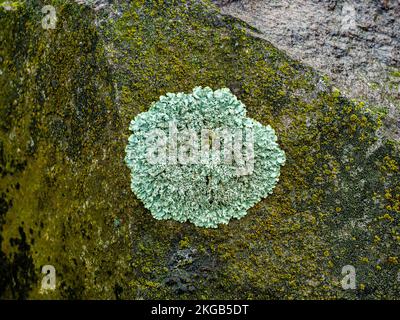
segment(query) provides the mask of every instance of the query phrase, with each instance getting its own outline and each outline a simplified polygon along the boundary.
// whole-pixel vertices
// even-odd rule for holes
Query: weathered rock
[[[400,8],[398,1],[389,1],[359,0],[355,1],[333,0],[281,1],[239,0],[229,2],[217,1],[223,13],[242,19],[260,31],[259,36],[271,42],[276,46],[302,62],[313,67],[327,75],[333,80],[334,85],[340,88],[342,92],[351,98],[357,98],[369,102],[372,108],[383,108],[387,110],[391,119],[398,119],[400,115]],[[387,134],[396,139],[400,139],[400,127],[392,120],[387,122],[388,128]]]
[[[356,299],[397,298],[400,291],[398,280],[400,232],[400,185],[398,143],[380,133],[384,130],[383,115],[366,107],[363,103],[352,102],[331,88],[326,78],[289,57],[266,41],[252,35],[247,24],[223,15],[208,1],[177,1],[153,1],[113,2],[96,11],[93,7],[71,1],[54,1],[58,18],[56,29],[42,29],[40,23],[43,15],[37,2],[28,2],[14,10],[0,12],[0,72],[0,194],[1,254],[0,293],[3,297],[42,298],[131,298],[343,298]],[[123,162],[130,120],[166,92],[189,91],[198,84],[215,88],[228,87],[246,104],[249,116],[276,129],[280,146],[285,150],[287,162],[274,193],[251,209],[247,216],[214,230],[199,228],[187,223],[155,220],[131,192],[129,170]],[[57,290],[40,293],[41,267],[49,264],[56,268]],[[344,265],[353,265],[357,271],[357,290],[343,290],[340,284]]]

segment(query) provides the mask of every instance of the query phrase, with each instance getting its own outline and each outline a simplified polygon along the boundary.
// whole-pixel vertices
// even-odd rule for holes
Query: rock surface
[[[55,29],[42,29],[40,22],[43,16],[39,2],[20,2],[16,10],[0,11],[0,88],[0,240],[0,297],[12,298],[80,299],[84,298],[127,299],[174,298],[251,299],[337,298],[360,299],[398,298],[400,291],[399,271],[400,225],[400,160],[397,142],[381,133],[387,129],[384,114],[348,99],[331,87],[327,78],[295,60],[254,34],[247,25],[232,17],[223,15],[208,1],[112,1],[97,10],[89,3],[54,0],[58,21]],[[214,230],[196,227],[192,224],[155,220],[131,191],[129,171],[124,162],[129,123],[134,116],[148,109],[151,103],[167,92],[188,92],[198,85],[214,88],[228,87],[246,104],[249,117],[274,128],[288,159],[273,194],[253,207],[245,217]],[[40,292],[43,265],[54,265],[57,277],[56,291]],[[357,273],[356,290],[344,290],[341,285],[342,267],[353,265]]]
[[[383,1],[367,0],[348,1],[340,0],[271,1],[251,0],[217,1],[223,13],[242,19],[261,32],[257,35],[266,39],[295,58],[307,64],[328,75],[339,88],[349,97],[368,101],[376,107],[381,107],[387,109],[392,119],[390,129],[390,135],[400,138],[399,109],[400,105],[400,3],[396,0],[387,0]]]

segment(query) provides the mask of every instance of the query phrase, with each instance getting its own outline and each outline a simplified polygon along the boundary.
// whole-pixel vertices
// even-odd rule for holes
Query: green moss
[[[390,75],[394,77],[400,77],[400,70],[395,70],[391,72]]]

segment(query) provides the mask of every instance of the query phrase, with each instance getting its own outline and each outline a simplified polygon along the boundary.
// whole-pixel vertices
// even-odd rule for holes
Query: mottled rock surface
[[[192,298],[294,299],[299,298],[333,299],[337,298],[360,299],[398,298],[400,292],[399,269],[400,222],[400,160],[397,141],[381,133],[387,129],[385,114],[360,102],[351,101],[331,86],[328,78],[288,56],[263,39],[254,36],[255,30],[235,18],[223,15],[208,1],[110,1],[103,7],[69,1],[47,1],[56,7],[58,21],[55,29],[42,29],[42,3],[37,1],[18,2],[16,9],[0,11],[0,222],[0,297],[5,298],[45,298],[64,299],[105,298],[109,299]],[[188,223],[155,220],[131,191],[129,171],[124,162],[130,120],[139,113],[148,110],[151,103],[167,92],[188,92],[198,85],[214,88],[229,87],[246,105],[249,117],[276,129],[279,144],[286,154],[287,160],[273,194],[253,207],[245,217],[216,229],[200,228]],[[43,265],[54,265],[58,282],[55,291],[40,293]],[[342,267],[353,264],[357,273],[356,290],[342,290]]]
[[[329,76],[333,81],[347,96],[367,101],[375,107],[386,109],[390,116],[390,135],[399,138],[400,134],[399,110],[400,106],[400,6],[399,0],[359,0],[355,1],[335,0],[276,1],[246,0],[220,1],[216,0],[223,13],[239,18],[259,30],[258,36],[264,38],[293,57]]]

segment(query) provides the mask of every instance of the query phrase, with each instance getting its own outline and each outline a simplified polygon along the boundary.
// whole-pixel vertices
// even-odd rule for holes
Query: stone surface
[[[5,298],[98,299],[205,299],[293,299],[297,298],[396,299],[400,294],[399,269],[400,227],[400,160],[397,141],[381,132],[388,129],[385,114],[362,103],[352,101],[330,86],[328,79],[256,36],[248,25],[230,16],[223,15],[208,1],[112,1],[101,9],[71,1],[47,1],[56,7],[58,20],[55,30],[41,29],[41,5],[35,1],[23,3],[16,10],[0,11],[0,176],[0,223],[1,227],[0,274],[0,295]],[[189,92],[194,86],[227,87],[245,103],[249,116],[276,129],[279,143],[288,158],[273,194],[252,208],[246,216],[214,230],[199,228],[187,223],[155,220],[131,191],[129,171],[124,162],[129,123],[134,116],[147,110],[150,103],[166,92]],[[57,277],[56,291],[40,293],[43,265],[54,265]],[[342,290],[342,267],[353,265],[358,273],[356,290]]]
[[[214,1],[220,6],[223,13],[239,18],[260,31],[259,36],[271,42],[294,58],[317,69],[331,78],[334,84],[350,97],[369,101],[373,106],[387,109],[391,117],[389,134],[399,139],[400,135],[399,110],[400,96],[400,3],[396,0],[379,1],[371,0],[344,1],[340,0],[273,1],[251,0],[235,0],[233,1]]]

